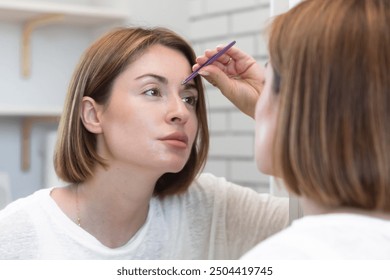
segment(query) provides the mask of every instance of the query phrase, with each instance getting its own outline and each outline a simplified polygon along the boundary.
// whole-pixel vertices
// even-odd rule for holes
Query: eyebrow
[[[164,84],[168,84],[168,79],[165,77],[155,74],[151,73],[147,73],[137,77],[134,79],[137,80],[142,79],[148,77],[158,80],[159,82]],[[185,89],[197,89],[196,84],[192,82],[193,83],[187,83],[184,85],[183,85]]]
[[[196,89],[194,90],[198,91],[198,89],[196,85],[194,84],[196,83],[187,82],[189,83],[187,83],[183,85],[186,90],[192,89]]]
[[[137,77],[136,79],[135,77],[135,80],[144,79],[142,78],[150,77],[155,79],[164,84],[167,84],[168,82],[167,78],[164,77],[156,74],[151,73],[147,73]]]

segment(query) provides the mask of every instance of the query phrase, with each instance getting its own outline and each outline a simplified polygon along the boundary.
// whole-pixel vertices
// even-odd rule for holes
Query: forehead
[[[173,70],[177,72],[186,70],[192,67],[184,54],[178,50],[174,49],[161,45],[157,44],[150,47],[140,56],[134,61],[130,64],[128,68],[132,68],[138,71],[146,71],[150,72],[152,70],[162,72]]]
[[[114,84],[118,86],[128,86],[130,81],[132,86],[140,86],[150,81],[158,82],[164,85],[176,85],[181,86],[182,81],[191,73],[192,69],[190,64],[185,55],[181,51],[157,44],[150,47],[141,55],[128,65],[125,70],[120,73],[114,80]],[[189,88],[193,88],[199,91],[200,90],[193,82]],[[156,77],[160,77],[157,80]]]

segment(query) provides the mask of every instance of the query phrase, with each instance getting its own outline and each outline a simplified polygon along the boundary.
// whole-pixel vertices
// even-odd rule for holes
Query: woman
[[[263,172],[282,178],[287,190],[299,197],[306,216],[293,222],[292,226],[263,242],[246,254],[243,258],[292,259],[390,259],[390,54],[390,2],[386,0],[309,0],[303,2],[284,14],[275,18],[271,25],[269,37],[269,51],[270,61],[267,66],[264,87],[255,109],[249,105],[245,112],[255,112],[256,124],[256,156],[258,168]],[[255,80],[261,81],[261,77],[242,71],[253,64],[248,56],[233,48],[219,62],[231,61],[228,65],[216,64],[204,69],[204,76],[235,102],[238,95],[249,97],[248,86]],[[197,62],[202,63],[214,50],[199,58]],[[259,92],[259,87],[251,87],[253,93]],[[243,103],[253,104],[244,98]]]
[[[206,160],[209,142],[203,86],[199,76],[184,86],[181,82],[191,73],[191,66],[195,61],[194,52],[187,42],[173,32],[163,29],[121,28],[106,34],[92,45],[85,53],[76,69],[70,85],[58,133],[58,140],[55,156],[55,169],[60,178],[70,183],[66,187],[41,190],[30,196],[13,203],[0,213],[0,258],[7,259],[21,258],[26,259],[233,259],[238,258],[258,242],[283,228],[288,223],[288,205],[286,200],[256,193],[246,188],[240,187],[208,174],[198,176]]]

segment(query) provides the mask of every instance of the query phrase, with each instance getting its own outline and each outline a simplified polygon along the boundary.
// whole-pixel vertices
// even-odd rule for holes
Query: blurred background
[[[238,1],[210,0],[53,0],[23,0],[4,1],[0,0],[0,184],[0,209],[13,200],[30,194],[38,189],[52,186],[61,185],[53,170],[52,159],[58,121],[71,75],[82,53],[94,40],[112,27],[133,25],[168,27],[183,36],[192,43],[197,54],[202,54],[204,50],[236,40],[236,46],[253,56],[262,64],[267,60],[267,54],[264,30],[271,16],[287,9],[290,4],[288,0],[242,0]],[[271,179],[257,171],[254,159],[254,121],[240,112],[218,91],[206,83],[207,101],[211,140],[211,148],[205,171],[224,177],[231,181],[254,189],[260,192],[270,192]]]

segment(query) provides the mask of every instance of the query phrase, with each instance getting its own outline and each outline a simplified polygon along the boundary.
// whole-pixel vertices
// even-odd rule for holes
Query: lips
[[[168,135],[164,137],[159,139],[160,140],[169,145],[178,148],[187,148],[188,144],[188,138],[186,134],[181,132],[175,132],[173,133]]]

